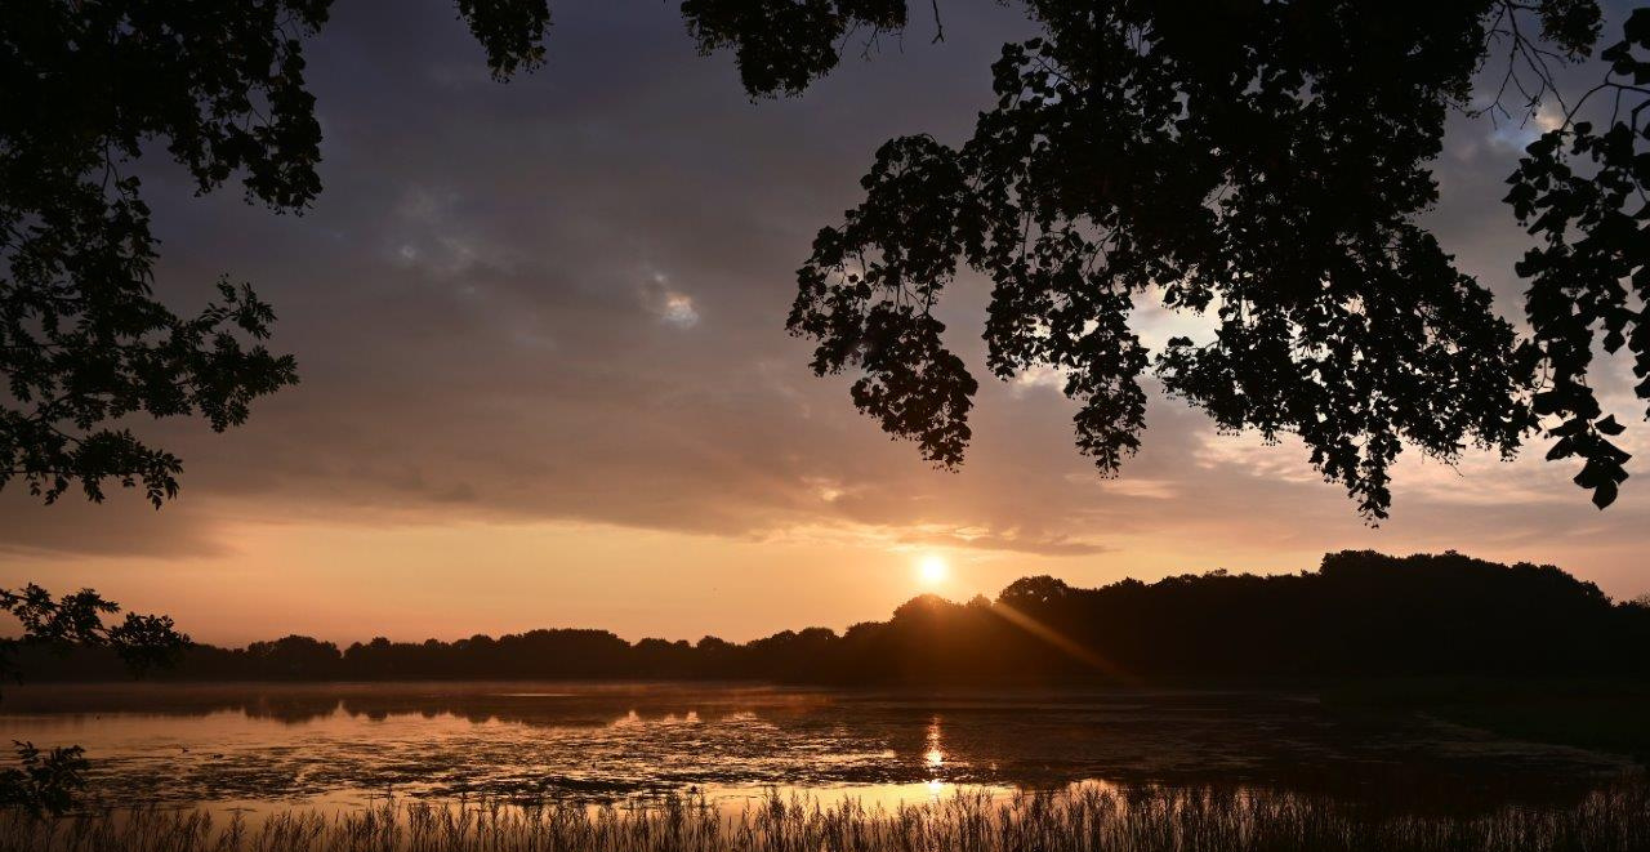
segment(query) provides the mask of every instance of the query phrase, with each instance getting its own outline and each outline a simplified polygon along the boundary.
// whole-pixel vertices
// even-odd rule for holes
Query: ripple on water
[[[93,795],[104,804],[205,804],[223,809],[301,803],[357,806],[385,793],[420,796],[481,795],[609,800],[697,789],[736,803],[782,788],[860,795],[880,803],[931,799],[962,784],[992,789],[1053,788],[1080,781],[1196,783],[1226,781],[1414,800],[1418,808],[1441,791],[1496,801],[1578,796],[1592,785],[1625,771],[1621,761],[1586,752],[1511,743],[1416,717],[1347,720],[1300,696],[1195,692],[1101,692],[1033,695],[904,695],[763,687],[641,684],[360,684],[106,687],[61,687],[9,691],[0,736],[44,746],[79,743],[92,759]]]

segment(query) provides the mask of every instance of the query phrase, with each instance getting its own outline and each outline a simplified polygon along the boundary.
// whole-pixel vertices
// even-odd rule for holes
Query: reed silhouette
[[[0,848],[46,852],[191,852],[378,850],[394,852],[440,849],[449,852],[511,852],[550,849],[644,852],[904,852],[917,849],[992,852],[1035,849],[1050,852],[1179,852],[1188,849],[1279,852],[1480,852],[1513,848],[1535,852],[1633,852],[1650,843],[1650,805],[1643,787],[1602,790],[1570,808],[1547,810],[1507,807],[1470,820],[1385,813],[1328,798],[1226,788],[1138,788],[1115,790],[1088,787],[1053,793],[1020,793],[1000,802],[981,792],[961,791],[936,803],[884,807],[775,794],[742,810],[724,813],[702,798],[672,796],[650,808],[591,807],[576,803],[511,804],[501,801],[462,803],[391,802],[363,811],[337,815],[300,811],[277,813],[254,825],[237,815],[224,826],[203,812],[144,810],[125,816],[91,815],[56,826],[0,814]]]

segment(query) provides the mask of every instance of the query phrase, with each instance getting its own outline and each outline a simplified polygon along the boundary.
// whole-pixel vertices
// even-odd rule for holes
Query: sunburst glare
[[[949,576],[949,567],[946,561],[942,556],[935,554],[930,554],[921,558],[917,564],[918,578],[924,586],[934,586],[943,583]]]

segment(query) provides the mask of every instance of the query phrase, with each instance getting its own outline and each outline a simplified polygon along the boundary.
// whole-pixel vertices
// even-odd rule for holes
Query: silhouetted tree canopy
[[[119,613],[120,607],[90,589],[56,598],[38,585],[30,584],[18,590],[0,589],[0,610],[16,619],[18,636],[0,639],[0,682],[19,679],[18,654],[32,649],[60,657],[73,650],[101,652],[112,656],[128,672],[142,674],[159,665],[171,665],[189,642],[188,637],[175,632],[171,618],[128,613],[119,624],[104,624],[104,617]],[[73,804],[75,794],[83,787],[87,763],[79,746],[55,747],[42,753],[32,742],[14,742],[19,766],[0,769],[0,807],[20,807],[34,814],[61,813]],[[38,654],[30,658],[36,668],[41,662]]]
[[[1650,300],[1650,232],[1646,231],[1650,208],[1645,192],[1650,185],[1650,61],[1650,9],[1640,8],[1626,22],[1623,39],[1610,45],[1600,56],[1611,64],[1606,79],[1568,107],[1563,125],[1546,133],[1528,147],[1506,200],[1541,244],[1526,254],[1517,273],[1531,282],[1526,311],[1534,333],[1522,357],[1543,372],[1533,400],[1534,413],[1558,420],[1549,459],[1577,456],[1586,461],[1575,482],[1594,491],[1595,502],[1607,506],[1627,476],[1623,466],[1630,456],[1607,439],[1625,431],[1612,414],[1604,412],[1588,379],[1595,345],[1613,354],[1625,347],[1634,356],[1635,394],[1650,401],[1650,324],[1644,320],[1645,303]],[[1610,111],[1597,122],[1575,119],[1592,98],[1609,99]]]
[[[743,86],[751,95],[798,94],[814,80],[837,67],[840,50],[850,30],[866,29],[870,40],[882,32],[902,30],[907,22],[906,0],[818,0],[767,2],[744,0],[682,0],[682,14],[702,53],[708,54],[720,48],[733,51]]]
[[[134,165],[144,154],[165,153],[188,171],[202,195],[238,179],[248,199],[280,212],[301,212],[319,192],[320,127],[304,74],[304,42],[326,22],[332,0],[200,0],[196,2],[42,0],[8,5],[0,20],[0,371],[7,383],[0,397],[0,489],[15,478],[50,503],[77,483],[92,500],[103,500],[106,480],[141,489],[157,507],[177,493],[182,461],[118,424],[125,415],[201,416],[218,432],[247,420],[251,401],[297,381],[295,360],[265,347],[276,315],[248,285],[217,281],[218,298],[192,316],[181,316],[154,298],[152,287],[157,245]],[[459,0],[458,8],[482,43],[496,78],[538,65],[549,14],[542,1]]]
[[[889,141],[863,182],[867,198],[837,227],[823,229],[803,270],[789,328],[818,342],[812,366],[817,373],[858,372],[853,401],[892,434],[917,440],[925,457],[950,467],[962,458],[975,379],[945,345],[932,309],[963,263],[994,286],[985,333],[990,371],[1003,379],[1038,366],[1057,369],[1076,403],[1077,446],[1110,475],[1137,448],[1145,420],[1143,377],[1150,369],[1168,392],[1206,410],[1224,429],[1299,435],[1324,478],[1342,483],[1369,519],[1385,518],[1390,505],[1389,470],[1406,443],[1447,462],[1471,444],[1511,455],[1528,432],[1560,415],[1553,456],[1584,455],[1588,468],[1577,478],[1602,508],[1614,499],[1627,456],[1604,439],[1621,428],[1601,413],[1584,384],[1595,327],[1605,326],[1612,351],[1637,320],[1623,285],[1642,265],[1643,154],[1635,155],[1638,126],[1613,131],[1615,171],[1564,175],[1573,185],[1526,201],[1559,139],[1576,135],[1576,153],[1596,152],[1584,124],[1547,135],[1514,179],[1517,214],[1552,209],[1531,230],[1550,230],[1555,247],[1533,253],[1518,270],[1535,281],[1526,307],[1536,338],[1522,343],[1492,308],[1489,291],[1459,269],[1417,218],[1438,199],[1433,167],[1450,110],[1470,110],[1473,79],[1500,48],[1512,83],[1540,83],[1517,108],[1531,112],[1550,91],[1553,65],[1588,56],[1600,30],[1600,10],[1591,2],[1189,3],[1033,1],[1025,4],[1046,36],[1006,46],[993,71],[998,102],[960,147],[920,135]],[[1211,340],[1175,339],[1151,354],[1131,328],[1130,313],[1146,300],[1215,320]],[[1628,23],[1629,39],[1650,26],[1650,12],[1639,10]],[[1632,341],[1643,376],[1650,350],[1642,333]],[[1591,256],[1565,248],[1576,232]],[[1617,58],[1616,75],[1644,74]]]
[[[1553,88],[1555,68],[1590,55],[1604,26],[1596,1],[1270,2],[1263,0],[1017,0],[1044,34],[1006,46],[993,71],[997,102],[960,146],[919,135],[888,141],[863,182],[866,200],[819,236],[801,274],[789,329],[816,342],[815,372],[855,372],[854,404],[943,467],[962,461],[977,381],[947,346],[933,307],[962,266],[991,279],[987,368],[1003,379],[1032,368],[1058,369],[1074,402],[1077,446],[1109,475],[1141,444],[1148,374],[1228,429],[1299,435],[1324,478],[1342,484],[1371,521],[1388,514],[1390,467],[1406,445],[1449,461],[1472,445],[1510,455],[1532,431],[1555,438],[1550,458],[1584,458],[1578,481],[1602,508],[1615,498],[1628,456],[1609,441],[1623,427],[1599,405],[1588,381],[1593,343],[1634,352],[1641,380],[1650,369],[1650,333],[1643,331],[1646,102],[1650,11],[1636,10],[1604,57],[1612,73],[1600,87],[1569,103]],[[185,320],[150,296],[154,246],[137,179],[122,170],[145,150],[166,149],[208,192],[239,176],[250,200],[297,212],[318,193],[319,129],[303,76],[303,40],[324,24],[331,0],[234,0],[216,3],[46,0],[9,11],[0,25],[0,250],[9,268],[0,288],[0,365],[10,384],[0,419],[1,482],[20,476],[49,501],[77,482],[96,500],[106,478],[142,487],[156,504],[176,491],[180,460],[109,424],[125,414],[204,415],[218,430],[245,420],[250,400],[296,380],[293,361],[262,346],[274,314],[247,288],[221,284],[222,301]],[[1517,121],[1554,102],[1566,120],[1531,146],[1506,199],[1541,242],[1518,267],[1530,283],[1524,341],[1417,219],[1438,197],[1433,165],[1452,109]],[[683,0],[681,14],[702,51],[730,50],[751,95],[795,94],[835,67],[845,46],[908,26],[908,0]],[[541,65],[552,14],[547,0],[457,0],[497,79]],[[1151,353],[1130,325],[1134,307],[1145,300],[1211,320],[1210,339],[1177,338]],[[1501,73],[1495,104],[1471,103],[1475,76]],[[1586,120],[1604,99],[1614,101],[1607,122]],[[941,3],[930,0],[937,38],[944,36]]]
[[[262,344],[275,314],[245,285],[218,284],[219,299],[192,317],[179,316],[154,298],[151,286],[157,249],[139,179],[128,170],[146,149],[163,148],[190,173],[203,194],[239,174],[248,196],[279,210],[298,209],[317,193],[320,129],[303,75],[302,40],[325,21],[328,0],[156,3],[47,1],[8,5],[0,23],[0,259],[0,368],[8,383],[0,403],[0,487],[16,476],[50,503],[77,481],[91,499],[102,500],[104,479],[141,487],[156,506],[177,492],[181,460],[113,424],[139,411],[157,417],[201,415],[218,431],[245,421],[251,400],[296,381],[294,359],[273,354]]]

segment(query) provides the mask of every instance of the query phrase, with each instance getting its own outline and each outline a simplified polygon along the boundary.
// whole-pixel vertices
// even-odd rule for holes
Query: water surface
[[[286,805],[359,806],[378,797],[479,795],[624,800],[690,790],[735,803],[773,788],[861,798],[881,804],[946,796],[960,785],[998,789],[1052,789],[1076,783],[1131,785],[1227,784],[1330,795],[1403,810],[1492,808],[1511,803],[1560,806],[1637,771],[1619,758],[1573,749],[1514,742],[1414,715],[1352,714],[1323,707],[1310,695],[1281,692],[1154,691],[889,693],[740,685],[525,683],[398,683],[394,684],[35,685],[7,690],[0,715],[0,736],[45,746],[80,744],[92,762],[91,799],[105,805],[153,804],[263,810]]]

